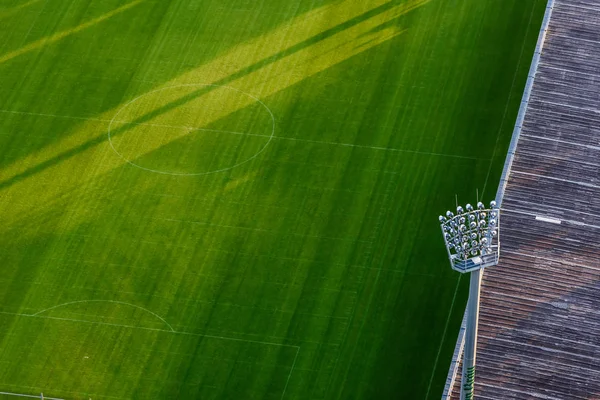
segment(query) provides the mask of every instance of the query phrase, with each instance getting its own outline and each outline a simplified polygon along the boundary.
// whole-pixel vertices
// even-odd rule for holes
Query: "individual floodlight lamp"
[[[469,204],[464,207],[457,206],[455,215],[452,211],[447,211],[445,216],[438,216],[450,262],[453,269],[462,273],[471,273],[469,298],[466,312],[467,316],[460,399],[465,400],[474,399],[474,386],[477,334],[480,290],[481,286],[481,268],[497,265],[500,252],[499,227],[500,219],[500,211],[495,201],[491,201],[488,209],[482,202],[478,202],[476,208]]]

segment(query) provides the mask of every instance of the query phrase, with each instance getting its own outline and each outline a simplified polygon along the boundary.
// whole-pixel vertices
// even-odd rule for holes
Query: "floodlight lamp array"
[[[458,206],[455,213],[447,211],[445,216],[438,216],[448,254],[452,267],[461,272],[468,272],[488,266],[497,264],[499,252],[499,229],[500,211],[495,201],[491,201],[488,208],[481,201],[474,207],[469,203],[464,207]]]

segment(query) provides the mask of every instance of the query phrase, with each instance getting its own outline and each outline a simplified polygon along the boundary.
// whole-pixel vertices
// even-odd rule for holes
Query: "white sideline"
[[[499,208],[501,206],[512,165],[515,155],[516,148],[520,137],[523,123],[527,110],[536,73],[540,62],[540,58],[546,37],[550,20],[554,6],[555,0],[548,0],[543,21],[540,30],[532,62],[530,68],[524,92],[522,99],[504,167],[496,196],[496,201]],[[456,345],[453,357],[453,363],[450,367],[448,374],[444,391],[442,395],[442,400],[450,400],[453,388],[455,384],[457,369],[463,354],[464,344],[464,335],[459,335]],[[462,332],[466,327],[466,321],[464,318],[460,328]]]

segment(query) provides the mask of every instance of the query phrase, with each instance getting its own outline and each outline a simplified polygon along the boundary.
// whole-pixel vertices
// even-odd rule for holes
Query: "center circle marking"
[[[120,108],[113,117],[109,123],[107,134],[110,146],[114,153],[127,163],[137,168],[150,172],[168,175],[181,176],[194,176],[203,175],[227,171],[246,163],[254,159],[264,151],[273,139],[275,131],[275,120],[274,115],[267,105],[258,98],[241,90],[228,86],[208,84],[184,84],[165,87],[145,93],[133,99]],[[127,157],[116,142],[114,132],[116,123],[129,124],[133,124],[137,126],[148,126],[180,129],[185,130],[189,135],[194,130],[236,135],[248,137],[261,137],[266,138],[266,142],[255,152],[244,159],[226,167],[204,171],[182,172],[156,168],[150,168]],[[253,134],[246,132],[231,132],[223,130],[204,129],[197,127],[182,125],[164,125],[139,122],[137,123],[125,120],[121,121],[118,117],[127,109],[142,99],[158,93],[170,90],[182,89],[205,88],[215,90],[223,89],[237,95],[246,97],[254,102],[249,105],[258,104],[269,114],[271,128],[270,134],[264,135]],[[168,104],[159,104],[156,109],[163,107]],[[160,150],[161,146],[150,151]],[[232,110],[232,114],[240,110]],[[124,136],[128,133],[120,133]],[[189,95],[185,93],[182,97]]]

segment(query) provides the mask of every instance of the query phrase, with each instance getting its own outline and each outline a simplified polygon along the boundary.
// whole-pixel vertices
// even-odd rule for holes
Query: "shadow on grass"
[[[272,56],[255,63],[235,73],[217,81],[210,86],[204,86],[176,100],[161,106],[150,112],[112,131],[110,136],[115,136],[125,133],[131,126],[142,124],[177,108],[214,90],[219,86],[225,86],[241,78],[249,75],[271,64],[312,46],[337,34],[396,7],[399,2],[392,1],[382,5],[310,38]],[[63,152],[20,173],[0,182],[0,190],[10,186],[60,163],[105,141],[107,136],[102,134],[78,146]]]
[[[35,38],[36,28],[28,36],[35,37],[9,54],[0,55],[0,59],[7,59],[0,66],[0,85],[4,94],[0,101],[0,166],[7,165],[68,136],[77,119],[57,121],[27,114],[69,115],[84,119],[118,107],[127,98],[132,98],[149,90],[141,87],[136,90],[134,86],[158,86],[184,72],[205,64],[224,52],[247,40],[260,36],[296,17],[334,1],[290,3],[268,18],[263,18],[239,36],[227,35],[229,23],[242,27],[248,18],[259,12],[261,8],[254,8],[243,13],[218,9],[220,3],[216,1],[188,10],[186,1],[170,1],[148,2],[143,0],[125,8],[97,11],[99,6],[95,5],[93,15],[85,2],[78,5],[82,17],[74,18],[75,10],[68,7],[68,17],[56,16],[58,8],[40,14],[38,25],[44,27],[52,22],[51,18],[72,21],[67,27],[54,28],[57,32]],[[220,47],[197,39],[209,27],[211,37],[227,36],[227,40]],[[193,60],[186,55],[201,43],[208,51],[193,52]],[[31,134],[30,140],[19,146],[15,144],[20,136]],[[171,24],[173,19],[183,21],[176,26],[177,35],[173,35]],[[226,20],[227,24],[209,25],[216,18]],[[236,1],[229,5],[235,10]]]

